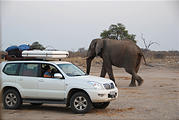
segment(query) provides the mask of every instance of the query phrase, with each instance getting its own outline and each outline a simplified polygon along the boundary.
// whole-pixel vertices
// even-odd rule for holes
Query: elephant
[[[95,39],[91,41],[89,48],[87,52],[86,65],[87,63],[86,70],[86,74],[88,74],[90,73],[91,63],[93,59],[97,56],[100,56],[103,60],[102,66],[101,73],[100,77],[105,77],[106,73],[108,73],[110,79],[114,81],[114,82],[116,85],[115,81],[112,68],[112,65],[117,67],[124,68],[126,72],[132,75],[131,81],[129,85],[131,87],[136,87],[136,82],[137,80],[138,86],[142,85],[143,81],[144,81],[137,73],[139,69],[142,57],[143,57],[145,64],[147,65],[145,58],[141,50],[133,41],[129,40],[122,40],[104,39]]]

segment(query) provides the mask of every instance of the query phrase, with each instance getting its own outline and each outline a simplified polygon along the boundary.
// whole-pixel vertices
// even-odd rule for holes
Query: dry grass
[[[157,64],[161,64],[172,65],[179,66],[179,56],[167,56],[166,58],[162,59],[157,59],[153,57],[148,58],[150,57],[147,57],[146,59],[147,63]],[[67,61],[77,65],[78,66],[84,67],[85,69],[86,65],[86,58],[78,57],[69,57],[71,58],[66,58],[62,60]],[[92,62],[92,66],[102,66],[102,59],[100,57],[96,57]],[[143,59],[142,61],[142,65],[144,63]]]
[[[66,58],[62,60],[67,61],[77,65],[78,66],[86,67],[86,58],[78,57],[73,57],[69,58]],[[92,62],[92,66],[95,66],[93,65],[97,66],[96,65],[99,66],[102,64],[102,59],[99,57],[98,57],[94,58],[94,60]]]

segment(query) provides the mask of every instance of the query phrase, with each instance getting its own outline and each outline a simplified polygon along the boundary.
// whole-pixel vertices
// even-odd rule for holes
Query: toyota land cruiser
[[[92,107],[97,108],[103,109],[107,107],[111,101],[116,99],[118,95],[118,90],[113,81],[108,79],[87,75],[79,68],[73,64],[69,62],[57,61],[25,60],[21,61],[7,61],[1,63],[1,85],[2,97],[3,105],[5,109],[17,109],[24,103],[30,103],[33,105],[40,105],[44,103],[59,104],[65,104],[71,108],[74,113],[86,113],[91,110]],[[46,70],[46,66],[50,66],[50,71],[51,77],[46,79],[43,75]]]

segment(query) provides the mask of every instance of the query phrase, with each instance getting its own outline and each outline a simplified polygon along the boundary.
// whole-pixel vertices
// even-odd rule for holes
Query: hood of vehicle
[[[114,82],[112,80],[105,78],[95,76],[87,75],[85,76],[76,76],[75,78],[80,81],[83,82],[84,81],[89,82],[87,81],[92,81],[97,82],[102,84],[107,83],[109,83]]]

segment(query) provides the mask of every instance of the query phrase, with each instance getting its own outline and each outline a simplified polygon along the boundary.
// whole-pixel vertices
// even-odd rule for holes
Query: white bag
[[[33,57],[47,59],[58,59],[65,58],[69,56],[69,52],[65,51],[48,51],[34,50],[24,50],[26,51],[22,51],[22,56],[25,57]]]

